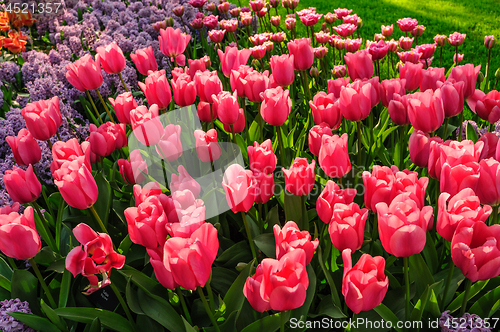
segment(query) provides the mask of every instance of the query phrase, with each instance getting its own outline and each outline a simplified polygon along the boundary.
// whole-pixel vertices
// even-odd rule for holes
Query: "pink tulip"
[[[158,143],[157,142],[156,150],[162,159],[166,159],[170,162],[177,160],[182,154],[183,150],[181,140],[181,126],[179,125],[169,124],[164,128],[163,133]]]
[[[232,91],[237,91],[238,97],[244,97],[246,96],[245,91],[245,84],[243,81],[246,77],[246,76],[254,72],[253,68],[249,66],[245,65],[240,65],[237,70],[232,70],[231,72],[230,79],[230,83]]]
[[[132,92],[124,92],[116,97],[116,99],[108,98],[114,109],[119,122],[125,124],[130,124],[130,112],[139,106],[136,101],[133,97]]]
[[[351,83],[348,87],[350,87],[356,90],[356,91],[360,91],[362,87],[368,84],[370,84],[370,104],[371,108],[375,107],[381,100],[382,90],[381,86],[379,82],[379,77],[374,77],[370,79],[361,80],[357,80]]]
[[[444,120],[445,115],[444,111],[441,91],[436,89],[435,93],[428,89],[426,92],[418,92],[413,94],[408,101],[408,116],[413,127],[417,130],[429,133],[435,131],[440,127]]]
[[[312,101],[308,101],[311,108],[314,122],[319,125],[325,121],[332,129],[336,129],[340,126],[342,119],[342,115],[340,111],[339,103],[337,102],[333,93],[329,93],[328,96],[325,92],[321,91],[314,96]]]
[[[480,165],[476,162],[472,162],[464,164],[459,164],[452,166],[446,162],[443,165],[441,170],[440,187],[441,192],[446,192],[453,196],[455,195],[460,191],[465,188],[470,188],[475,191],[477,187],[480,175]]]
[[[232,125],[238,120],[239,114],[239,106],[238,99],[236,90],[233,94],[227,91],[223,91],[216,95],[212,95],[214,105],[217,109],[218,118],[223,124]]]
[[[279,260],[287,253],[297,249],[305,250],[306,258],[305,262],[307,266],[312,260],[315,251],[319,243],[318,239],[311,241],[311,234],[307,231],[301,231],[294,221],[288,221],[281,229],[279,225],[274,225],[273,228],[276,246],[276,258]]]
[[[136,149],[130,152],[129,159],[131,170],[132,168],[133,178],[135,179],[135,183],[141,183],[145,180],[146,176],[148,173],[148,169],[146,160],[144,160],[141,154],[140,150]]]
[[[454,32],[448,36],[448,41],[450,45],[456,47],[461,45],[464,41],[466,37],[466,34],[463,34],[458,32]]]
[[[217,138],[217,133],[215,129],[211,129],[206,132],[199,130],[195,130],[194,134],[196,142],[196,151],[198,156],[202,162],[212,162],[220,158],[222,152],[221,148],[218,143]]]
[[[342,190],[334,181],[328,180],[324,189],[321,193],[316,203],[316,209],[319,217],[324,223],[328,224],[331,220],[333,215],[333,211],[335,204],[340,203],[347,205],[352,203],[357,193],[356,189],[352,189],[348,188]]]
[[[41,158],[41,148],[31,134],[27,129],[23,128],[18,132],[17,136],[7,136],[6,141],[11,148],[14,156],[15,162],[20,166],[26,166],[30,164],[36,164]]]
[[[310,38],[303,38],[299,39],[296,39],[287,43],[290,55],[293,56],[294,65],[294,69],[298,71],[304,71],[310,68],[314,61],[314,52],[312,47]]]
[[[187,190],[191,191],[193,193],[194,197],[198,197],[200,193],[201,189],[200,184],[195,180],[191,177],[183,165],[178,165],[178,171],[179,175],[175,174],[171,175],[170,187],[172,192]]]
[[[134,185],[136,184],[136,180],[135,179],[134,174],[131,163],[128,160],[124,159],[119,159],[117,162],[118,166],[118,169],[123,179],[126,183],[130,185]]]
[[[445,83],[438,82],[437,85],[441,92],[445,114],[446,117],[452,117],[458,115],[463,110],[464,104],[464,89],[463,91],[464,84],[462,81],[453,83],[449,81],[443,82]]]
[[[424,64],[420,62],[421,54],[421,53],[411,50],[412,51],[401,52],[397,52],[397,54],[403,64],[410,63],[417,64],[421,64],[423,69]],[[401,75],[400,76],[400,78],[404,78]],[[409,90],[407,89],[407,91],[411,91]]]
[[[406,80],[397,78],[393,79],[383,80],[380,85],[381,87],[381,101],[384,106],[388,107],[390,101],[394,99],[393,94],[397,94],[401,96],[405,95],[405,90]]]
[[[381,202],[385,202],[386,205],[390,204],[396,195],[395,177],[393,172],[389,167],[374,165],[371,173],[367,171],[363,172],[362,176],[365,189],[364,195],[365,207],[375,212],[376,212],[376,205]]]
[[[309,131],[308,138],[308,143],[310,152],[315,156],[319,156],[319,154],[322,142],[322,136],[333,136],[332,130],[327,123],[323,122],[321,124],[313,126]]]
[[[96,57],[96,62],[101,65],[105,72],[109,74],[117,74],[121,72],[126,67],[125,58],[121,49],[116,42],[112,42],[105,47],[101,46],[96,49],[97,54]]]
[[[368,84],[354,86],[354,84],[341,90],[339,101],[339,106],[341,113],[347,120],[354,121],[360,121],[366,118],[369,114],[371,110],[371,93],[372,87],[371,83],[366,83]]]
[[[443,68],[438,68],[430,67],[426,69],[422,69],[421,74],[422,72],[422,79],[420,85],[420,90],[423,92],[427,90],[427,89],[431,89],[434,91],[440,86],[438,82],[444,83],[445,79],[445,69]]]
[[[393,24],[386,26],[382,25],[381,28],[381,33],[386,37],[390,37],[393,33]]]
[[[263,119],[268,123],[274,126],[280,126],[284,124],[287,119],[292,107],[292,102],[289,96],[289,90],[284,90],[280,85],[276,88],[270,88],[263,92],[261,97],[263,101],[260,108],[260,113]]]
[[[216,71],[209,72],[207,71],[202,72],[198,71],[194,77],[197,93],[201,101],[209,103],[213,103],[212,95],[218,95],[222,90],[222,83],[217,75]]]
[[[384,248],[388,253],[397,257],[408,257],[412,255],[420,253],[424,248],[426,240],[426,231],[430,222],[433,218],[433,210],[431,206],[426,206],[420,209],[415,201],[411,199],[409,193],[404,193],[395,197],[389,206],[385,202],[378,203],[376,207],[378,216],[380,239]]]
[[[193,82],[188,74],[182,74],[174,80],[173,78],[171,81],[172,86],[174,101],[178,106],[183,107],[191,105],[195,102],[197,94],[196,93],[196,87],[195,82]]]
[[[251,72],[242,79],[241,81],[245,90],[245,95],[251,102],[258,103],[263,100],[261,94],[265,92],[270,86],[269,75],[267,70],[262,73],[255,71]]]
[[[208,1],[206,0],[189,0],[188,3],[195,8],[202,8],[205,4]]]
[[[435,44],[422,44],[415,47],[415,51],[421,53],[421,58],[426,64],[426,68],[428,64],[429,66],[432,58],[431,58],[434,53],[436,49],[437,44],[433,43]],[[442,68],[443,72],[443,77],[444,75],[444,68]],[[443,80],[444,82],[444,77]]]
[[[478,162],[483,150],[484,144],[483,142],[477,142],[475,145],[473,141],[467,140],[462,140],[461,142],[449,140],[443,143],[431,142],[429,158],[429,174],[432,178],[441,179],[441,170],[444,163],[448,163],[452,167],[459,164],[466,164],[472,162]]]
[[[346,16],[350,14],[352,11],[352,9],[340,8],[338,8],[334,10],[334,14],[335,13],[337,19],[342,19]]]
[[[137,83],[145,95],[150,106],[156,104],[160,109],[164,109],[168,107],[172,99],[171,91],[170,86],[167,79],[166,74],[164,69],[160,70],[161,71],[150,72],[149,76],[146,78],[145,83],[139,82]]]
[[[38,140],[45,141],[49,139],[56,134],[58,129],[62,123],[62,119],[59,107],[59,98],[56,96],[47,100],[42,100],[27,104],[22,111],[22,115],[26,123],[26,127],[34,138]]]
[[[131,52],[130,56],[136,67],[139,72],[143,75],[148,75],[149,70],[154,72],[158,70],[158,66],[153,50],[151,46],[148,47],[141,49],[136,50],[135,53]]]
[[[481,68],[481,65],[476,66],[475,68],[473,64],[468,64],[459,66],[454,66],[448,78],[449,81],[464,82],[464,98],[467,99],[473,95],[475,91],[476,87],[477,77]]]
[[[198,104],[197,110],[197,114],[200,120],[204,122],[211,122],[211,121],[216,119],[217,117],[217,109],[209,103],[208,103],[201,101]]]
[[[478,100],[476,106],[474,110],[481,119],[486,120],[492,124],[497,122],[500,118],[500,92],[496,91],[497,90],[492,90],[481,98],[482,99]]]
[[[402,32],[410,32],[415,29],[415,28],[418,24],[418,21],[415,19],[407,17],[408,18],[398,19],[397,23]]]
[[[351,170],[351,165],[348,150],[348,136],[345,132],[340,138],[338,135],[328,136],[323,136],[320,150],[318,158],[319,163],[323,171],[331,178],[340,178],[342,177]]]
[[[271,57],[270,64],[271,70],[276,83],[281,86],[284,87],[291,85],[293,82],[295,77],[294,70],[294,55],[284,54],[280,56],[276,55]]]
[[[332,218],[329,224],[328,230],[333,246],[341,251],[348,248],[355,251],[361,248],[364,240],[364,233],[366,220],[368,216],[368,211],[366,208],[362,209],[359,208],[358,204],[354,203],[347,204],[336,203],[333,208]]]
[[[135,136],[140,143],[144,145],[156,145],[160,140],[163,134],[164,130],[159,118],[158,115],[159,110],[157,105],[153,104],[149,109],[145,106],[140,106],[138,107],[130,113],[131,121],[133,132]]]
[[[90,134],[87,140],[90,142],[91,150],[94,153],[99,157],[104,157],[108,156],[116,150],[127,146],[128,142],[126,134],[126,124],[115,124],[111,122],[107,122],[98,127],[93,124],[89,124]]]
[[[160,29],[159,43],[161,52],[168,57],[175,58],[180,55],[184,52],[190,40],[191,36],[188,34],[181,33],[181,29],[175,29],[171,27],[167,27],[166,29]]]
[[[438,200],[438,213],[436,225],[437,232],[447,241],[451,242],[456,229],[462,220],[468,219],[477,222],[485,222],[492,212],[492,209],[489,205],[481,206],[480,201],[473,190],[469,188],[465,188],[452,197],[449,193],[441,193]]]
[[[93,60],[91,55],[87,54],[74,62],[74,63],[66,65],[66,78],[70,84],[80,91],[94,90],[99,88],[103,82],[103,78],[100,66]]]
[[[255,203],[265,203],[273,197],[274,193],[275,184],[274,179],[274,174],[268,174],[261,172],[257,171],[253,171],[253,178],[256,182]]]
[[[418,88],[422,81],[422,72],[423,64],[420,63],[416,64],[410,63],[406,63],[403,65],[399,65],[400,78],[406,80],[406,91],[412,91]]]
[[[288,192],[292,193],[293,195],[298,196],[308,195],[314,187],[315,177],[315,163],[314,159],[309,165],[307,158],[302,158],[296,157],[292,165],[289,169],[284,169],[283,171],[285,178],[285,186]]]
[[[5,255],[14,259],[23,260],[30,259],[37,255],[41,248],[41,241],[35,226],[33,207],[27,207],[24,212],[24,214],[20,214],[14,211],[0,214],[0,251]]]
[[[342,87],[346,87],[350,84],[350,79],[348,78],[338,78],[336,79],[327,81],[328,87],[328,94],[334,93],[335,99],[336,99],[340,98],[340,94],[342,89]]]
[[[410,119],[408,113],[408,101],[413,95],[405,95],[401,96],[396,93],[392,95],[392,100],[388,104],[388,112],[391,119],[395,124],[401,126],[405,125],[410,124]]]
[[[453,56],[453,61],[456,65],[457,64],[463,61],[464,55],[465,54],[461,54],[455,53]]]
[[[223,126],[224,130],[228,133],[232,133],[232,132],[236,133],[240,133],[244,131],[246,124],[245,113],[243,109],[239,107],[238,112],[238,117],[237,121],[233,124],[232,125],[224,124]]]
[[[228,45],[223,53],[221,49],[217,50],[221,63],[222,72],[225,76],[229,78],[232,70],[237,70],[240,65],[244,65],[247,63],[248,59],[251,54],[251,50],[247,49],[240,50],[236,47],[229,47]]]
[[[98,190],[97,185],[89,168],[77,160],[66,162],[58,169],[54,172],[54,183],[58,188],[64,200],[72,207],[83,210],[89,208],[97,201],[98,195]]]
[[[489,50],[495,46],[496,46],[497,42],[497,41],[494,35],[484,36],[484,43],[485,47]]]
[[[479,143],[479,141],[484,143],[483,150],[480,157],[480,160],[490,158],[495,158],[496,160],[497,144],[498,146],[499,137],[493,132],[489,132],[482,135],[481,136],[478,141]]]
[[[84,142],[80,145],[77,139],[73,138],[66,142],[60,141],[54,142],[52,150],[52,156],[51,171],[54,175],[55,170],[59,169],[65,162],[77,160],[81,163],[85,164],[88,169],[91,170],[90,153],[90,142]]]
[[[168,213],[168,222],[166,226],[168,234],[172,237],[177,237],[188,238],[205,223],[205,212],[206,208],[204,204],[203,200],[195,198],[194,194],[189,189],[179,191],[174,191],[167,201],[169,204],[162,203],[165,208],[165,212]]]
[[[355,53],[349,53],[344,56],[345,61],[348,69],[349,76],[353,81],[357,79],[368,79],[372,77],[374,72],[372,57],[366,50],[362,50]]]
[[[437,137],[433,137],[431,138],[428,134],[418,130],[415,130],[410,136],[408,145],[410,154],[410,158],[412,162],[416,165],[420,167],[427,167],[429,159],[430,149],[431,142],[434,141],[440,143],[442,142],[441,138]]]
[[[368,52],[372,55],[372,60],[374,61],[379,60],[385,57],[386,56],[389,49],[389,45],[384,42],[383,40],[379,40],[378,42],[372,42],[368,48]]]
[[[253,146],[248,146],[247,151],[249,159],[249,165],[251,170],[255,172],[261,172],[267,174],[274,172],[277,162],[277,158],[273,151],[272,144],[271,140],[269,139],[260,144],[255,141]]]
[[[353,24],[348,23],[344,23],[333,27],[333,30],[340,36],[345,38],[352,35],[357,28],[357,26]]]
[[[367,254],[363,254],[357,263],[352,267],[351,249],[346,249],[342,254],[344,265],[344,269],[342,285],[342,294],[344,295],[347,306],[356,314],[362,311],[369,311],[379,305],[386,295],[389,283],[388,277],[384,275],[385,265],[385,261],[383,257],[379,256],[373,257]]]
[[[347,73],[347,69],[345,65],[336,65],[332,70],[332,72],[333,76],[337,78],[337,79],[345,77]],[[337,94],[335,94],[336,96],[337,98]],[[349,80],[348,78],[347,80]]]
[[[347,52],[355,53],[356,52],[360,49],[362,41],[361,37],[356,39],[345,39],[344,44],[344,46]],[[374,61],[375,59],[372,53],[371,52],[367,52],[371,54]]]
[[[245,170],[240,164],[233,164],[226,169],[222,184],[226,193],[226,198],[229,206],[234,213],[241,212],[247,212],[253,205],[255,199],[257,182],[253,178],[252,170]]]
[[[114,251],[112,241],[109,235],[105,233],[97,233],[90,227],[83,223],[81,223],[73,229],[73,234],[81,245],[74,248],[67,254],[65,265],[66,269],[72,273],[75,278],[79,274],[87,278],[92,286],[98,286],[98,278],[95,274],[105,274],[110,273],[112,268],[121,269],[125,262],[125,256]]]
[[[411,195],[408,197],[417,203],[418,208],[422,209],[425,204],[425,192],[429,182],[429,179],[426,177],[418,177],[418,173],[407,169],[401,171],[400,172],[396,166],[392,166],[391,169],[395,177],[395,181],[394,185],[395,189],[395,194],[396,196],[402,193],[408,193]]]
[[[500,202],[500,162],[492,158],[484,159],[479,162],[480,167],[479,174],[479,178],[476,192],[482,204],[486,204],[494,206],[498,205]]]
[[[208,35],[211,41],[215,43],[221,43],[224,37],[226,30],[210,30],[208,33]]]
[[[15,202],[22,204],[30,203],[36,200],[40,195],[42,188],[40,183],[33,170],[32,164],[31,166],[30,164],[26,171],[20,168],[14,166],[14,169],[5,171],[3,178],[4,185],[11,199]]]

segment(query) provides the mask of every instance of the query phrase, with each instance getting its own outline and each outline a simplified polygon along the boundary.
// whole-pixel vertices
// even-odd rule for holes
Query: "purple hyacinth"
[[[439,325],[441,328],[441,332],[491,332],[491,329],[484,327],[485,321],[478,316],[474,314],[466,313],[461,317],[457,319],[450,315],[448,310],[443,312],[439,320]],[[459,326],[455,327],[457,323]]]
[[[36,331],[26,326],[21,322],[18,321],[7,313],[19,312],[32,314],[27,301],[22,302],[20,299],[16,298],[16,299],[5,300],[0,302],[0,330],[10,332],[18,331],[31,332]]]

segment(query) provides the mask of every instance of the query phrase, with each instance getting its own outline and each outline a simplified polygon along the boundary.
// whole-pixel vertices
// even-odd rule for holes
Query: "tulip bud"
[[[238,272],[240,272],[244,269],[245,269],[248,264],[243,262],[240,262],[240,264],[239,262],[235,268]]]
[[[497,41],[494,35],[489,35],[491,36],[485,36],[484,40],[484,44],[486,48],[490,50],[492,48],[496,45]]]
[[[174,22],[173,18],[169,17],[167,18],[166,19],[166,26],[168,27],[172,27],[174,26]]]
[[[206,6],[206,8],[207,10],[212,12],[214,11],[216,7],[215,3],[211,2],[209,2]]]
[[[495,73],[495,78],[498,80],[500,80],[500,69],[499,67]]]
[[[172,10],[175,15],[179,17],[182,17],[184,13],[184,6],[178,6],[176,7]]]
[[[312,67],[310,70],[310,75],[315,78],[319,77],[319,71],[316,67]]]

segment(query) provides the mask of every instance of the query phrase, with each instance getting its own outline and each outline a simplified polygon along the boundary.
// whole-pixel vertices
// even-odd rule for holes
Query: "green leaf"
[[[137,296],[137,292],[132,289],[132,287],[131,278],[129,278],[127,282],[126,291],[126,300],[129,307],[134,313],[139,314],[144,314],[140,306],[140,304]]]
[[[252,255],[248,243],[245,241],[240,241],[229,248],[222,253],[215,261],[216,265],[220,265],[224,267],[232,267],[236,266],[239,262],[250,262],[252,259]]]
[[[154,287],[158,285],[159,283],[155,281],[143,273],[127,265],[123,265],[125,266],[121,269],[116,271],[127,277],[130,277],[132,282],[138,286],[150,292],[152,292]]]
[[[10,292],[11,290],[11,283],[5,276],[1,275],[0,276],[0,287],[1,287],[6,290]]]
[[[302,197],[293,195],[283,190],[281,195],[284,195],[284,203],[285,217],[286,221],[295,221],[300,229],[303,230],[306,225],[303,221],[302,213],[303,205],[302,201]]]
[[[54,310],[59,316],[75,321],[83,323],[92,323],[95,318],[99,318],[104,326],[112,330],[123,332],[135,332],[133,325],[126,319],[120,315],[116,313],[100,309],[95,308],[81,307],[70,307],[66,308],[59,308]]]
[[[256,115],[256,116],[255,120],[252,122],[249,128],[249,136],[250,142],[258,141],[260,136],[260,131],[258,123],[258,117],[261,117],[260,112]]]
[[[466,129],[466,136],[467,140],[471,140],[475,142],[478,140],[477,134],[476,133],[474,129],[470,123],[468,121]]]
[[[140,288],[138,291],[138,297],[141,308],[145,314],[159,323],[165,327],[168,331],[175,332],[185,332],[184,323],[181,317],[172,307],[167,300],[160,297],[144,291]]]
[[[92,322],[90,326],[88,324],[88,332],[100,332],[101,330],[101,324],[100,319],[96,317]]]
[[[278,207],[278,203],[271,208],[266,216],[267,229],[272,229],[272,227],[276,224],[280,225],[279,218]]]
[[[18,298],[22,301],[28,301],[31,310],[36,314],[40,314],[37,287],[38,289],[38,279],[34,276],[28,271],[19,269],[14,271],[11,283],[11,292],[12,298]]]
[[[70,285],[72,276],[70,271],[66,270],[63,273],[63,275],[60,288],[59,299],[58,308],[62,308],[66,307],[68,299],[70,289]]]
[[[439,267],[439,262],[438,255],[436,250],[435,245],[430,234],[428,231],[425,246],[422,252],[431,272],[433,275],[438,271]]]
[[[61,330],[59,329],[47,319],[42,317],[37,316],[33,314],[24,313],[18,312],[7,313],[13,317],[17,320],[34,329],[37,331],[46,332],[60,332]]]
[[[420,298],[423,293],[428,285],[434,284],[434,280],[432,275],[429,270],[428,266],[420,254],[410,256],[409,260],[410,274],[411,280],[415,281],[416,286],[416,290],[415,297]]]
[[[112,193],[111,187],[108,181],[102,172],[99,172],[95,177],[95,178],[99,193],[98,198],[94,206],[94,207],[101,219],[104,225],[107,226],[108,219],[111,207],[112,201],[113,191]]]
[[[307,319],[310,307],[313,300],[315,296],[316,290],[316,275],[313,269],[310,264],[307,267],[307,272],[309,280],[309,285],[306,292],[306,298],[302,306],[291,311],[291,317],[295,318],[299,321],[305,322]],[[305,328],[299,330],[303,331],[307,328],[303,327]]]
[[[221,316],[227,319],[232,312],[241,310],[245,299],[243,292],[244,285],[246,281],[255,262],[253,259],[240,273],[229,289],[224,297],[223,301],[225,304],[227,309]]]
[[[4,276],[8,281],[11,281],[13,273],[13,271],[11,267],[9,265],[4,259],[0,257],[0,275]]]
[[[254,238],[254,242],[257,246],[267,257],[275,259],[276,257],[276,246],[275,242],[274,233],[266,233],[258,235]]]
[[[272,332],[278,330],[280,327],[281,320],[280,318],[280,314],[276,314],[268,316],[267,316],[245,327],[241,332]],[[283,313],[287,313],[285,312],[280,312]]]
[[[420,321],[425,310],[426,310],[426,306],[428,302],[431,295],[432,290],[438,287],[443,282],[442,280],[432,285],[428,285],[420,298],[417,302],[411,314],[411,320],[414,321]]]
[[[55,313],[55,311],[42,300],[41,303],[41,307],[43,311],[49,320],[55,325],[62,331],[66,331],[68,330],[66,325],[64,321]]]
[[[486,318],[490,317],[499,309],[500,299],[500,286],[499,286],[484,295],[477,300],[472,306],[469,310],[469,313],[479,315],[479,317]]]
[[[487,285],[490,280],[487,280],[483,281],[478,281],[473,284],[472,284],[469,295],[468,300],[469,300],[475,296]],[[447,310],[450,310],[450,314],[461,308],[463,302],[464,294],[466,292],[462,292],[458,297],[456,297],[448,307]],[[463,282],[467,282],[465,278]]]
[[[382,303],[373,309],[379,314],[380,317],[386,321],[391,321],[394,329],[399,332],[403,332],[403,329],[397,327],[397,324],[399,320],[397,316],[388,308],[383,304]]]

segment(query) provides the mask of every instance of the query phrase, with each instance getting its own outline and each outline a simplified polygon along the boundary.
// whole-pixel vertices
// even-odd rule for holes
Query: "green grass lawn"
[[[419,39],[419,44],[426,43],[433,43],[433,37],[437,34],[443,34],[448,35],[456,31],[467,34],[464,44],[459,48],[459,52],[465,54],[462,64],[470,62],[476,65],[481,64],[484,73],[487,60],[487,50],[484,46],[484,36],[493,34],[498,40],[500,36],[500,0],[479,0],[475,1],[463,0],[446,1],[442,0],[429,0],[419,1],[417,6],[414,1],[406,0],[357,0],[353,1],[343,0],[334,1],[324,0],[301,0],[297,10],[310,7],[316,7],[318,12],[324,14],[338,8],[349,8],[363,19],[363,26],[360,30],[361,37],[365,40],[372,40],[375,33],[380,33],[380,25],[394,24],[394,32],[393,36],[396,40],[403,34],[399,29],[396,22],[399,18],[410,17],[415,18],[427,28],[424,33]],[[500,67],[500,44],[492,50],[490,75],[494,75],[495,70]],[[452,64],[454,48],[447,44],[443,52],[443,63],[448,69]],[[297,26],[302,36],[306,36],[303,24],[298,19]],[[286,12],[281,6],[279,11],[282,16],[282,23],[283,29]],[[439,66],[439,51],[436,51],[436,57],[433,66]],[[320,23],[317,24],[316,31],[320,30]],[[248,5],[248,1],[243,0],[242,4]],[[275,13],[273,8],[270,13]]]

